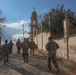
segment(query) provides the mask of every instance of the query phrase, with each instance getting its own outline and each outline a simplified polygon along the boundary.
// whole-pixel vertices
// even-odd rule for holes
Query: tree
[[[3,17],[2,12],[0,9],[0,34],[2,34],[2,28],[5,26],[2,26],[2,22],[3,24],[5,20],[5,17]]]
[[[3,17],[2,12],[0,9],[0,34],[2,34],[2,30],[4,26],[2,26],[2,22],[3,24],[5,20],[5,17]],[[3,58],[3,52],[1,46],[0,49],[0,62]],[[0,41],[1,43],[1,38]]]
[[[76,27],[76,12],[74,12],[70,9],[69,8],[66,12],[66,14],[70,20],[70,22],[73,24],[70,26],[70,30],[71,29]]]
[[[66,14],[69,18],[71,23],[72,23],[72,27],[76,25],[76,13],[74,12],[70,9],[65,10],[64,7],[64,5],[60,6],[57,5],[57,7],[50,10],[49,13],[44,15],[44,20],[42,21],[43,29],[44,31],[49,32],[53,35],[56,37],[54,38],[58,38],[63,37],[64,34],[63,29],[63,20],[65,17]],[[50,18],[49,19],[49,17],[50,17]],[[49,22],[50,22],[50,23],[49,24]]]

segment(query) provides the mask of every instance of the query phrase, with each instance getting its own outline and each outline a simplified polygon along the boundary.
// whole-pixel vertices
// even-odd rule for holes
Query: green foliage
[[[1,27],[2,26],[2,22],[3,24],[5,20],[5,16],[4,18],[1,10],[0,10],[0,34],[2,34],[2,31],[3,27]]]
[[[69,27],[73,28],[72,27],[74,28],[76,25],[76,12],[74,12],[70,9],[69,8],[66,12],[67,16],[69,17],[70,21],[72,24],[73,25]]]
[[[5,16],[4,18],[1,10],[0,11],[0,23],[3,23],[5,20]]]
[[[44,20],[42,20],[43,30],[44,31],[52,33],[51,34],[55,36],[55,38],[58,38],[63,37],[64,34],[63,29],[63,19],[65,18],[66,14],[70,20],[71,24],[72,22],[72,27],[76,25],[76,13],[74,12],[70,9],[65,10],[64,7],[64,5],[60,6],[56,6],[58,7],[51,9],[49,13],[44,15]],[[49,17],[50,17],[50,18],[49,19]],[[49,24],[49,22],[50,22],[50,23]],[[71,26],[70,25],[70,27],[71,27]]]

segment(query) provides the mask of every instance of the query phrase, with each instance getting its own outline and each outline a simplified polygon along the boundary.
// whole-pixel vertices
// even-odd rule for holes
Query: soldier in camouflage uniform
[[[7,61],[7,64],[9,60],[9,56],[10,50],[9,52],[10,48],[9,50],[9,45],[7,40],[5,40],[5,43],[2,48],[3,49],[4,57],[4,63],[5,65]]]
[[[13,44],[11,40],[10,40],[9,44],[10,48],[10,55],[12,52]]]
[[[29,43],[27,39],[25,37],[23,43],[22,41],[22,46],[21,46],[23,50],[22,54],[23,56],[24,64],[26,62],[27,64],[28,60],[28,56],[29,54],[28,53]]]
[[[48,67],[50,71],[51,69],[51,61],[52,61],[54,65],[57,70],[57,73],[59,73],[59,67],[57,62],[56,55],[57,50],[59,47],[59,46],[55,41],[54,42],[50,36],[48,40],[50,41],[46,44],[46,48],[48,52]]]
[[[30,54],[33,53],[33,57],[34,55],[35,43],[33,40],[34,39],[31,39],[30,46]]]
[[[19,38],[18,41],[16,43],[17,49],[17,53],[20,54],[21,46],[21,42]]]

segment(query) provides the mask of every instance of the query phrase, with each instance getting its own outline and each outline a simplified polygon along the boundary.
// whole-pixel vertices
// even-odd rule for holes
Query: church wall
[[[69,52],[70,58],[71,60],[75,60],[76,58],[76,35],[72,36],[70,36],[69,39]],[[63,39],[59,39],[59,40],[56,39],[55,41],[58,43],[60,47],[57,52],[57,56],[58,56],[62,57],[67,58],[67,51],[65,47],[65,42],[64,37]],[[39,49],[42,49],[42,41],[41,34],[40,34],[34,38],[35,40],[36,45],[37,44]],[[48,42],[48,37],[51,35],[48,33],[43,33],[43,50],[47,50],[45,48],[46,43]],[[38,44],[37,42],[38,39]]]

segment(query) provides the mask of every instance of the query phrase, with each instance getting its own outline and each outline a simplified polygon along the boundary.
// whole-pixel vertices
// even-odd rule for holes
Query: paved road
[[[21,54],[17,54],[16,52],[16,48],[14,48],[14,52],[10,55],[10,59],[8,64],[6,65],[5,66],[3,62],[1,66],[0,64],[0,75],[56,75],[55,70],[54,68],[51,73],[50,71],[49,71],[47,67],[46,60],[48,58],[44,57],[46,56],[40,55],[36,53],[35,56],[29,56],[29,62],[28,63],[24,63],[23,60],[22,55]],[[59,74],[58,73],[58,75],[59,75]],[[61,74],[60,73],[60,75],[61,75]],[[64,75],[64,74],[63,73],[63,75]]]

